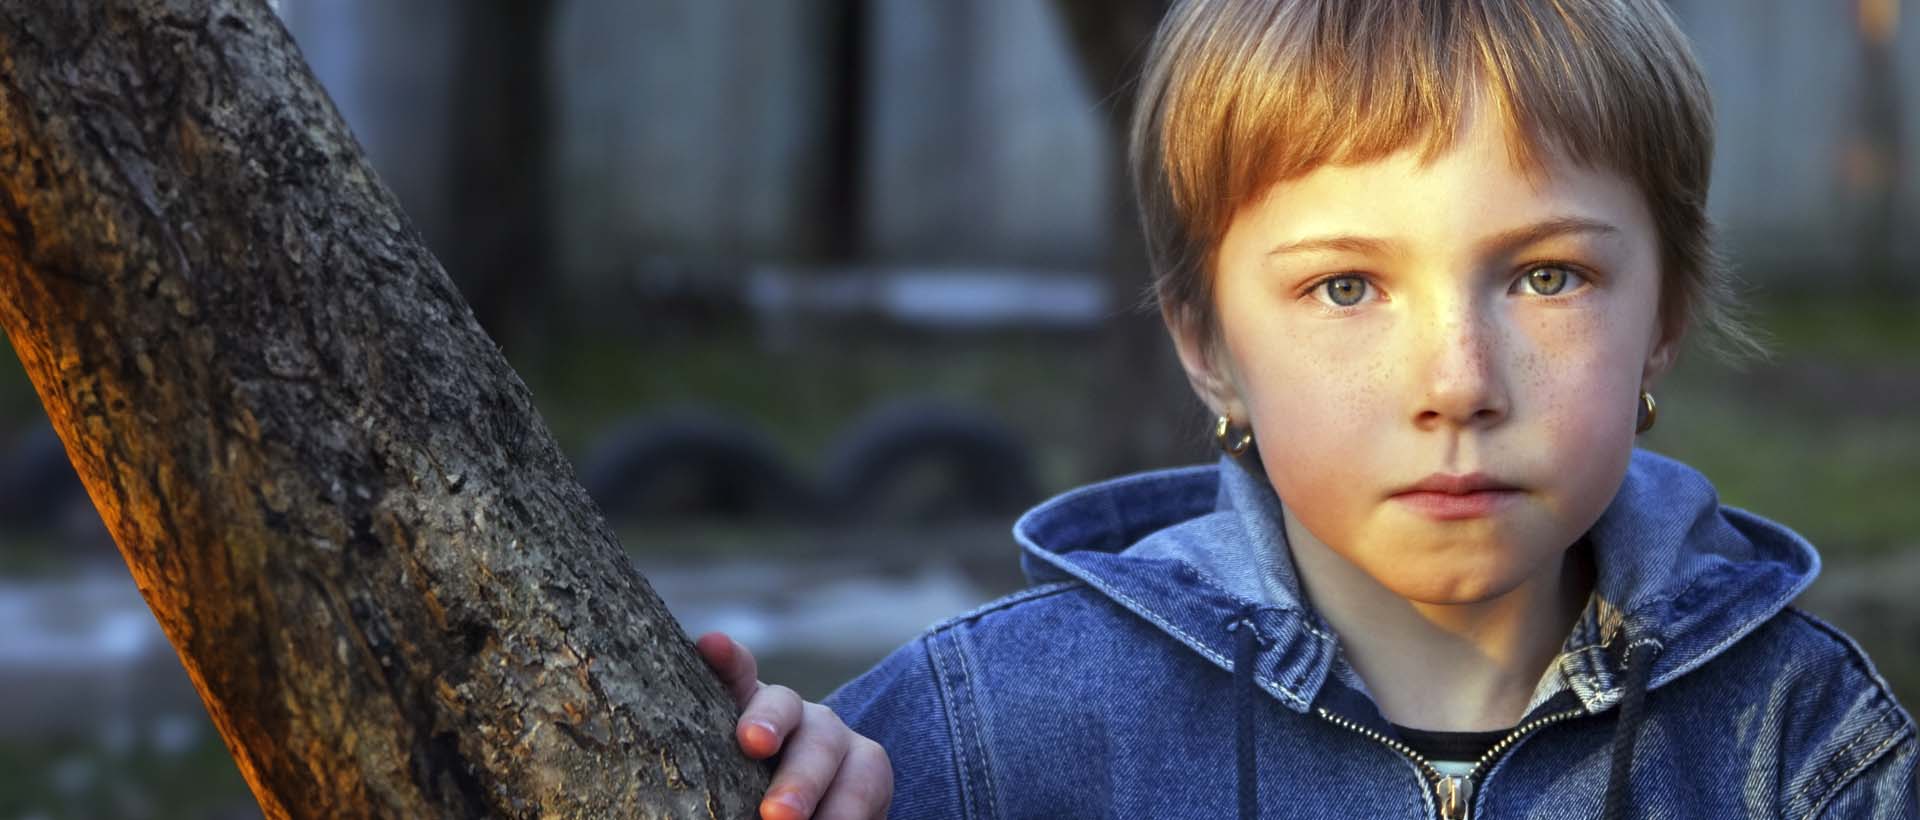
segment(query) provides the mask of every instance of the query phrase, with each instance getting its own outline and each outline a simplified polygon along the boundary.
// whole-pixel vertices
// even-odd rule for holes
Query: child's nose
[[[1502,340],[1498,319],[1473,305],[1463,304],[1434,311],[1423,322],[1413,341],[1418,354],[1408,358],[1415,367],[1413,422],[1422,429],[1488,427],[1498,423],[1508,415],[1510,398],[1500,364]]]

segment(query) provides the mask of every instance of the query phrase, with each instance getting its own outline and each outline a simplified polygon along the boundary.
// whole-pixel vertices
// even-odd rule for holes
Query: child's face
[[[1324,167],[1278,186],[1237,215],[1218,251],[1215,289],[1220,345],[1209,354],[1195,334],[1174,328],[1183,363],[1211,408],[1253,428],[1268,475],[1287,512],[1290,537],[1310,536],[1404,599],[1436,604],[1485,601],[1560,567],[1559,557],[1596,520],[1620,486],[1633,444],[1638,394],[1668,369],[1674,346],[1659,336],[1657,236],[1643,198],[1624,177],[1551,159],[1535,178],[1510,162],[1506,130],[1490,117],[1473,116],[1449,151],[1424,167],[1411,151],[1365,165]],[[1484,515],[1449,519],[1434,516],[1395,494],[1430,475],[1479,473],[1519,487]]]

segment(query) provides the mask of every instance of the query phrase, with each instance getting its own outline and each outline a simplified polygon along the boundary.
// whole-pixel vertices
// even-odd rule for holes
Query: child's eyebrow
[[[1504,231],[1480,243],[1481,252],[1496,252],[1509,250],[1563,234],[1585,234],[1611,238],[1620,236],[1622,231],[1608,223],[1583,217],[1563,216],[1548,219]],[[1398,240],[1352,235],[1335,235],[1308,238],[1282,244],[1269,251],[1266,257],[1270,259],[1287,254],[1314,251],[1344,251],[1358,254],[1393,255],[1403,251],[1403,243]]]

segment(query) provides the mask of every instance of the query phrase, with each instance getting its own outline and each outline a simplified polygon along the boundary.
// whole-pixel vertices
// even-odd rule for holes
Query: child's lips
[[[1483,491],[1508,490],[1518,490],[1517,485],[1483,472],[1474,472],[1465,474],[1433,473],[1413,484],[1396,489],[1395,494],[1423,492],[1460,495]]]
[[[1403,492],[1392,496],[1391,500],[1402,503],[1419,513],[1438,520],[1455,520],[1489,516],[1501,510],[1521,497],[1524,492],[1514,489],[1490,489],[1461,493],[1422,491]]]

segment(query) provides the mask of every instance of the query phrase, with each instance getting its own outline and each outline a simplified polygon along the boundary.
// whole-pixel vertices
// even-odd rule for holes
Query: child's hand
[[[742,749],[749,758],[765,759],[786,748],[767,794],[759,806],[764,820],[866,820],[886,816],[893,789],[893,776],[889,758],[879,744],[850,730],[830,708],[803,700],[790,687],[760,683],[757,677],[757,663],[747,648],[720,632],[709,632],[698,639],[697,646],[704,659],[715,670],[742,712],[735,734]]]

